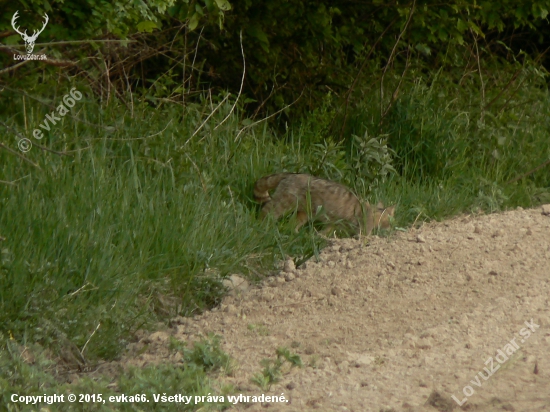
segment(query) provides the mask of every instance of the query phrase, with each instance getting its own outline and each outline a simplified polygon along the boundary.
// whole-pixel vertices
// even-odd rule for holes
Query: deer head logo
[[[33,36],[28,36],[26,32],[21,32],[17,26],[16,28],[16,21],[18,17],[18,11],[16,11],[12,18],[12,26],[17,33],[20,34],[25,43],[26,51],[27,49],[27,54],[31,54],[33,51],[37,37],[43,31],[47,24],[49,20],[48,14],[44,14],[45,20],[42,27],[39,31],[34,30]]]

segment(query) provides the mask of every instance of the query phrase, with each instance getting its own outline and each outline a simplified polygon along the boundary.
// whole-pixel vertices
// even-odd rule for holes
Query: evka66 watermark
[[[76,102],[82,99],[82,93],[77,90],[74,86],[67,95],[63,96],[62,103],[58,107],[49,114],[46,114],[43,122],[39,124],[39,128],[33,129],[33,137],[38,140],[41,140],[44,136],[42,129],[49,132],[52,128],[54,126],[68,113],[71,108],[75,106]],[[23,152],[28,152],[32,147],[32,142],[26,138],[18,140],[18,147]]]
[[[27,29],[22,32],[17,25],[17,20],[19,16],[19,11],[16,11],[13,16],[11,21],[13,29],[19,34],[20,34],[25,43],[25,46],[27,53],[26,55],[20,55],[14,54],[14,60],[46,60],[47,56],[44,54],[32,54],[35,46],[36,41],[39,35],[45,28],[49,20],[48,14],[44,14],[44,19],[42,27],[40,30],[34,30],[32,35],[27,35]]]

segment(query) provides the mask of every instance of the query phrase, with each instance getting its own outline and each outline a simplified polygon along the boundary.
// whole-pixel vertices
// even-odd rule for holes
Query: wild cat
[[[334,222],[341,220],[349,222],[353,227],[354,231],[369,236],[374,227],[383,228],[390,228],[390,218],[394,217],[395,206],[385,207],[380,203],[374,207],[365,201],[361,201],[344,185],[305,174],[281,173],[263,177],[256,182],[254,188],[254,198],[263,205],[260,215],[262,219],[271,214],[277,219],[286,213],[296,210],[297,225],[296,232],[311,218],[315,220],[323,220],[330,223],[324,232],[332,231]],[[274,191],[270,197],[269,191]]]

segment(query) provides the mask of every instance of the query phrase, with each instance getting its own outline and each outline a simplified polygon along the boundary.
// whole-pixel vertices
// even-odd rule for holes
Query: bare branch
[[[234,110],[242,92],[244,82],[246,70],[246,65],[244,51],[242,41],[242,31],[241,29],[240,36],[240,43],[243,60],[243,71],[240,89],[234,104],[231,109],[227,115],[214,129],[215,130],[225,122],[230,116]]]
[[[414,11],[416,0],[414,0],[410,10],[409,16],[403,29],[400,33],[396,41],[388,59],[388,61],[384,68],[380,82],[380,109],[381,119],[384,115],[383,110],[383,83],[385,75],[393,58],[394,55],[401,38],[407,29],[410,22],[412,18]]]
[[[541,169],[546,166],[550,164],[550,160],[548,160],[543,163],[530,171],[520,176],[510,180],[505,183],[508,184],[515,182],[528,176]]]
[[[6,150],[12,154],[20,158],[24,161],[27,162],[40,170],[42,170],[39,165],[33,162],[24,156],[23,156],[7,146],[0,142],[0,148],[2,148]]]

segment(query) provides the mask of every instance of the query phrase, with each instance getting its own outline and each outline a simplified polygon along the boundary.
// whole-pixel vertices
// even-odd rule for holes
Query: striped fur
[[[332,223],[341,220],[351,223],[355,230],[367,235],[371,233],[374,227],[388,228],[390,224],[390,219],[394,214],[395,206],[385,208],[380,202],[375,208],[367,202],[362,202],[344,185],[305,174],[281,173],[263,177],[255,183],[254,192],[255,199],[263,205],[260,216],[263,220],[269,213],[276,219],[287,213],[295,210],[298,223],[296,231],[308,221],[310,216],[314,219]],[[327,227],[329,231],[333,229],[332,224]],[[269,191],[273,191],[270,197]]]

